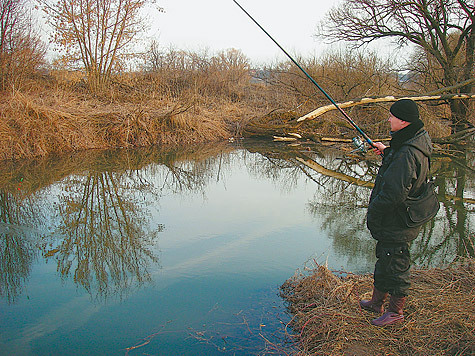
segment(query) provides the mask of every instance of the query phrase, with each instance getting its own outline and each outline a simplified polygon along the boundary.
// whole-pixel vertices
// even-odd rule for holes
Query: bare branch
[[[94,90],[100,89],[108,83],[113,72],[118,66],[121,60],[127,57],[126,47],[135,39],[142,29],[144,21],[138,13],[149,0],[82,0],[78,1],[58,0],[55,5],[44,4],[44,10],[50,17],[50,21],[54,27],[55,31],[54,41],[64,50],[63,58],[71,63],[80,62],[84,67],[88,76],[89,86]]]
[[[392,0],[346,0],[339,6],[332,9],[324,20],[325,25],[319,35],[334,41],[342,40],[350,42],[355,46],[361,46],[383,38],[394,40],[400,47],[410,44],[416,45],[416,56],[408,56],[408,60],[417,60],[410,64],[414,73],[413,80],[422,86],[429,83],[433,85],[430,89],[426,87],[426,91],[434,90],[434,86],[439,87],[449,87],[465,81],[466,85],[457,89],[459,93],[463,92],[468,93],[472,92],[473,84],[470,80],[473,76],[475,57],[475,4],[470,0],[410,0],[406,1]],[[470,116],[470,111],[468,101],[452,100],[450,104],[454,131],[467,128]]]

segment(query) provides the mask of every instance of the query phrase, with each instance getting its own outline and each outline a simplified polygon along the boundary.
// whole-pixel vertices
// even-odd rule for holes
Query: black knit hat
[[[396,117],[401,120],[412,123],[418,121],[419,121],[419,112],[417,104],[413,100],[409,99],[400,99],[393,104],[390,108],[390,112]]]

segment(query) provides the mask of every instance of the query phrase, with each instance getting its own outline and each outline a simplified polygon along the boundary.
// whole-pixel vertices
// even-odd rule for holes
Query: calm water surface
[[[279,294],[279,287],[298,270],[316,263],[326,263],[335,271],[372,272],[374,243],[365,227],[365,209],[378,163],[343,156],[342,152],[244,141],[239,143],[188,147],[177,150],[150,149],[90,152],[68,156],[4,164],[0,175],[0,296],[0,355],[221,355],[284,354],[292,351],[284,325],[290,320]],[[473,256],[475,183],[473,155],[456,158],[434,157],[433,170],[436,175],[442,207],[436,219],[427,225],[412,247],[415,261],[420,266],[444,266],[460,256]]]

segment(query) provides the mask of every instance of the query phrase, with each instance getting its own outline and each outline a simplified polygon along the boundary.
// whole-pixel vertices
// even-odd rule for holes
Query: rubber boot
[[[389,306],[387,312],[380,317],[371,321],[372,324],[378,326],[384,326],[393,324],[398,322],[402,322],[404,319],[403,310],[406,299],[406,297],[399,297],[391,295],[389,302]]]
[[[362,300],[359,302],[361,307],[367,310],[379,313],[383,313],[384,309],[383,310],[383,305],[388,295],[388,293],[386,292],[382,292],[377,289],[374,286],[373,291],[372,298],[369,300]]]

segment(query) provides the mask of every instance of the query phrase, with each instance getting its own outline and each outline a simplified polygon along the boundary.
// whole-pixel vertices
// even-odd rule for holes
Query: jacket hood
[[[433,151],[432,144],[431,140],[426,130],[422,129],[420,129],[413,138],[410,139],[405,142],[404,142],[403,146],[405,145],[414,147],[421,151],[425,156],[430,157]]]

